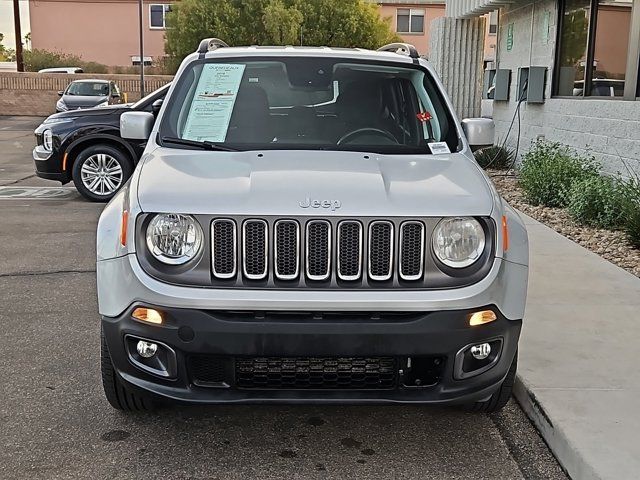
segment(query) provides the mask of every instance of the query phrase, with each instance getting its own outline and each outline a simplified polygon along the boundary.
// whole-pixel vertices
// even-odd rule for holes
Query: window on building
[[[561,4],[559,29],[559,42],[556,67],[555,94],[561,96],[581,96],[620,97],[624,95],[632,13],[633,0],[563,0]]]
[[[397,9],[397,26],[396,31],[399,33],[424,33],[424,29],[425,9]]]
[[[489,14],[489,28],[488,33],[493,36],[497,35],[498,27],[498,11],[494,11]]]
[[[165,29],[166,27],[166,14],[171,11],[171,6],[166,4],[151,4],[149,8],[150,8],[150,23],[150,28]]]

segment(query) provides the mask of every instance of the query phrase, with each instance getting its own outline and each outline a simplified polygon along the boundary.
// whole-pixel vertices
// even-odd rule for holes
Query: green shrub
[[[40,49],[24,50],[24,62],[26,71],[35,72],[45,68],[64,67],[81,67],[85,73],[108,73],[108,66],[95,62],[88,62],[84,61],[78,56],[61,52],[51,51]]]
[[[625,186],[627,191],[627,198],[626,209],[623,227],[628,237],[630,243],[637,248],[640,248],[640,177],[636,176],[627,182]]]
[[[95,62],[87,62],[81,61],[79,65],[82,68],[84,72],[89,73],[93,73],[104,74],[109,73],[109,69],[106,65]]]
[[[623,227],[629,199],[628,190],[625,183],[619,179],[606,176],[587,176],[589,177],[574,182],[568,194],[567,208],[570,215],[577,221],[586,225],[600,228],[617,229]]]
[[[515,152],[511,149],[496,145],[490,147],[484,148],[475,152],[474,155],[477,162],[483,169],[490,168],[501,170],[505,170],[511,168],[515,162]]]
[[[562,207],[567,205],[569,193],[574,183],[589,177],[597,176],[599,168],[595,161],[592,157],[581,156],[567,147],[557,143],[539,141],[534,143],[529,151],[524,155],[519,174],[519,184],[523,190],[526,199],[534,205],[544,205],[552,207]]]

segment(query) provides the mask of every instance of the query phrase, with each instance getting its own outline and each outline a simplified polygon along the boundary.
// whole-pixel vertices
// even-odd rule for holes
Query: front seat
[[[237,96],[226,137],[225,142],[230,143],[271,143],[273,139],[273,131],[271,126],[269,104],[266,92],[260,87],[253,85],[245,85],[240,88]]]
[[[336,112],[338,119],[338,126],[336,134],[336,140],[351,132],[364,128],[373,128],[387,130],[384,121],[384,112],[382,95],[380,84],[361,81],[357,81],[351,83],[341,92],[336,101]]]

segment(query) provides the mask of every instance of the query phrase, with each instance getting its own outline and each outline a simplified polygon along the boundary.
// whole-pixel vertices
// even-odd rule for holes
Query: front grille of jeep
[[[385,220],[373,220],[366,222],[354,219],[344,219],[332,221],[321,219],[300,220],[294,219],[279,219],[270,222],[260,219],[250,219],[234,221],[229,219],[213,219],[211,231],[212,272],[214,278],[221,280],[235,278],[238,270],[245,280],[257,281],[269,279],[286,282],[305,281],[317,284],[330,281],[342,282],[346,285],[364,281],[382,284],[395,278],[405,282],[416,282],[424,279],[426,225],[417,220],[402,221],[397,228],[392,222]]]
[[[235,373],[236,387],[246,389],[292,389],[296,390],[315,389],[392,389],[396,387],[398,371],[396,358],[392,357],[375,357],[371,358],[359,357],[250,357],[248,358],[237,358],[235,364]]]

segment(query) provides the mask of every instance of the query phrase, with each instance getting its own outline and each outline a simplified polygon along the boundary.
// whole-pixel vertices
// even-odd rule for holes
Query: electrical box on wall
[[[522,67],[518,69],[517,92],[517,100],[519,101],[526,100],[527,103],[545,103],[546,76],[547,68],[539,66],[531,66],[529,67]]]
[[[495,84],[493,100],[498,101],[509,101],[509,94],[511,78],[511,70],[507,69],[497,69],[495,72]]]

